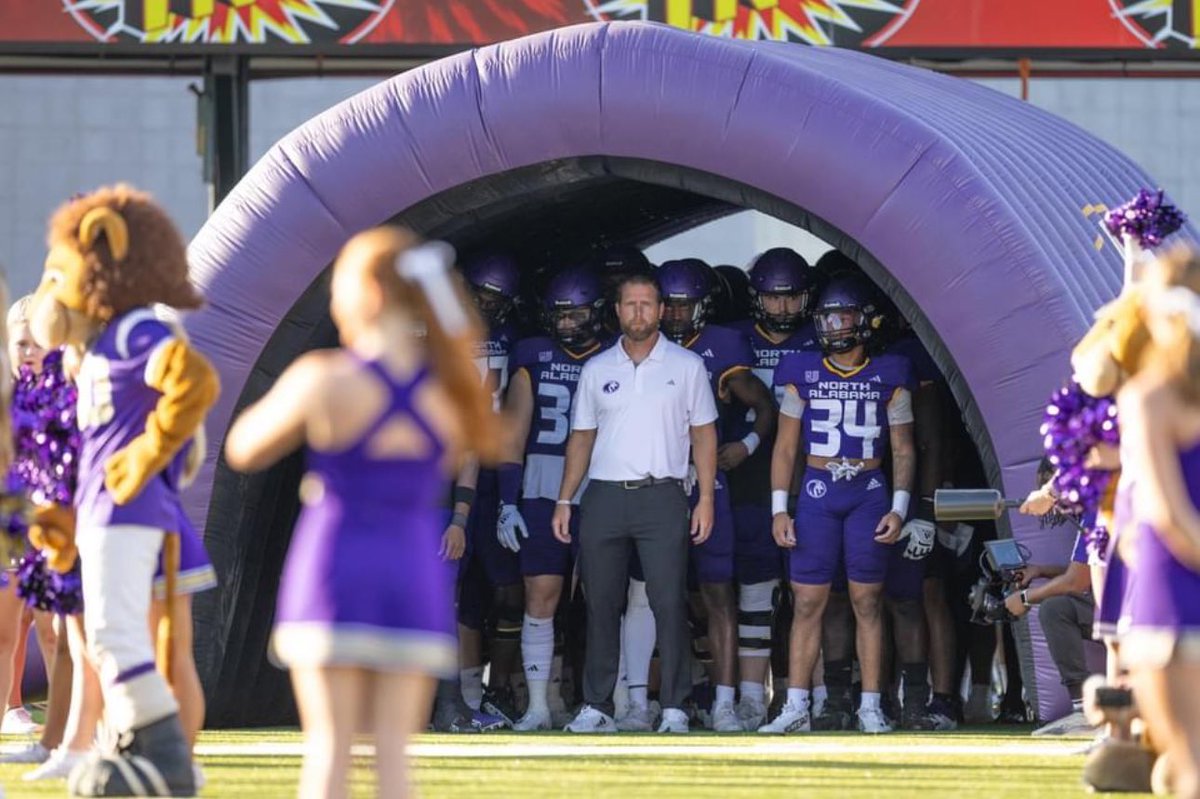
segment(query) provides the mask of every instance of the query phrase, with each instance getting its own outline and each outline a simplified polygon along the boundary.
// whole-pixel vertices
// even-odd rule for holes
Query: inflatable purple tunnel
[[[393,219],[464,249],[488,241],[535,261],[567,262],[598,241],[644,245],[722,214],[751,207],[808,229],[856,259],[907,315],[946,375],[994,486],[1020,497],[1030,488],[1041,449],[1038,430],[1045,401],[1067,374],[1067,354],[1097,307],[1120,288],[1121,254],[1098,240],[1098,204],[1116,205],[1154,182],[1122,153],[1056,116],[973,83],[852,51],[710,38],[651,23],[612,23],[575,26],[463,53],[389,79],[314,118],[276,144],[223,202],[191,245],[193,276],[209,303],[186,321],[190,334],[222,372],[223,394],[209,421],[210,445],[206,467],[187,501],[222,578],[221,591],[196,598],[197,657],[210,698],[209,721],[221,725],[277,722],[290,713],[288,684],[264,658],[279,572],[295,516],[299,458],[252,478],[231,473],[217,457],[234,411],[259,396],[299,352],[334,343],[323,276],[341,245],[356,231]],[[1037,623],[1017,629],[1028,690],[1043,719],[1056,717],[1066,702]],[[1070,542],[1015,517],[1013,533],[1041,560],[1064,557]]]

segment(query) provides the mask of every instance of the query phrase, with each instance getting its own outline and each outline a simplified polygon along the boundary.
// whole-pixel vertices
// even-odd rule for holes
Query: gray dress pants
[[[655,617],[661,665],[660,701],[663,708],[681,708],[690,691],[690,636],[687,622],[686,587],[689,538],[689,503],[681,485],[673,482],[627,490],[619,484],[592,480],[580,501],[580,565],[587,610],[587,635],[583,685],[584,701],[611,715],[613,694],[618,674],[620,646],[620,620],[625,607],[629,575],[628,570],[631,542],[636,548],[646,578],[648,601]]]

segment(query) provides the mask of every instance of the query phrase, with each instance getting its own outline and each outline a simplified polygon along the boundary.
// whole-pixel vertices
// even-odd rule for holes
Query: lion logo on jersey
[[[816,479],[811,479],[806,484],[806,493],[811,497],[815,499],[821,499],[827,494],[827,485],[822,480]]]

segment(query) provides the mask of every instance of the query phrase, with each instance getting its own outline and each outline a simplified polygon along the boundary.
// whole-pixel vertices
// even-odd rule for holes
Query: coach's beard
[[[640,326],[629,325],[623,330],[623,334],[632,341],[640,343],[647,340],[658,331],[657,325],[652,325],[647,323]]]

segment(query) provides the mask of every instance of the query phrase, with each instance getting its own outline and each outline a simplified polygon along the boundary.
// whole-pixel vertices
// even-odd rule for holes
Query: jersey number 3
[[[537,436],[537,444],[557,447],[567,440],[569,432],[569,415],[571,396],[567,387],[559,383],[543,383],[538,384],[538,391],[541,421],[549,423],[549,427],[540,429]]]
[[[809,453],[815,456],[831,458],[840,456],[853,457],[848,453],[841,452],[842,436],[861,439],[862,443],[862,460],[875,459],[875,443],[882,432],[877,420],[877,403],[871,399],[862,403],[863,415],[862,423],[858,422],[859,401],[855,399],[845,399],[813,398],[808,406],[816,414],[824,412],[824,418],[814,415],[811,422],[811,428],[815,439],[809,443]],[[815,436],[824,436],[824,440],[818,440]]]

